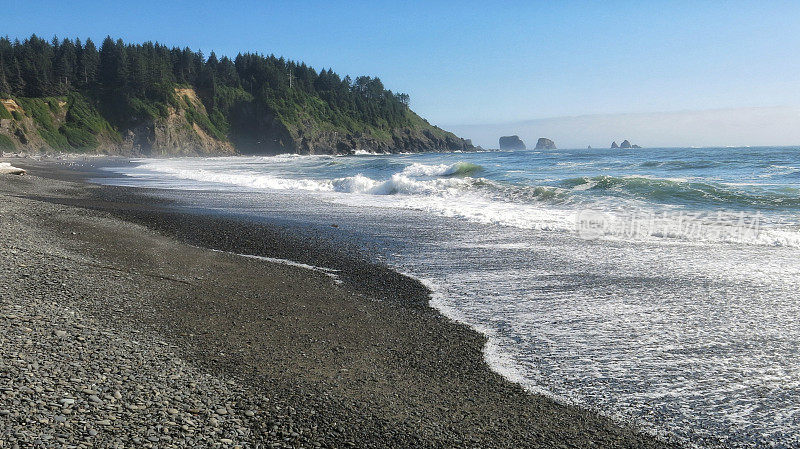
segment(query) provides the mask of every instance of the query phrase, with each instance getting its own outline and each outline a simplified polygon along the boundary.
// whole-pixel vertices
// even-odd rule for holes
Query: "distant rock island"
[[[544,149],[556,149],[556,147],[555,143],[551,140],[543,137],[538,139],[535,149],[539,150]]]
[[[525,150],[526,147],[523,141],[516,134],[511,136],[504,136],[500,137],[499,142],[499,146],[501,150]]]
[[[613,149],[635,149],[642,148],[638,145],[633,145],[628,141],[630,140],[624,140],[621,144],[617,145],[616,141],[613,141],[610,148]]]

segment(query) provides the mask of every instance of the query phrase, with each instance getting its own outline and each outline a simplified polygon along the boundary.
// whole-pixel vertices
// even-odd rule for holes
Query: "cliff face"
[[[127,155],[164,156],[216,155],[293,153],[302,154],[346,154],[362,151],[383,153],[468,150],[474,149],[471,142],[431,125],[408,109],[408,126],[387,131],[366,127],[361,131],[350,132],[338,129],[310,116],[293,122],[268,109],[256,107],[252,102],[242,101],[230,107],[224,118],[214,117],[217,123],[223,122],[228,126],[224,132],[216,126],[202,100],[192,88],[179,87],[174,89],[174,96],[168,104],[161,104],[157,113],[125,118],[123,125],[112,126],[100,107],[91,106],[90,100],[76,93],[66,97],[51,97],[39,99],[1,99],[3,107],[0,111],[0,152],[76,152]]]
[[[207,118],[207,113],[202,103],[191,89],[176,89],[176,105],[166,107],[163,116],[138,119],[136,125],[121,131],[113,127],[96,108],[90,106],[88,100],[78,94],[71,94],[67,97],[51,97],[39,99],[0,99],[4,110],[0,111],[0,129],[0,150],[8,152],[33,152],[37,153],[70,152],[129,155],[189,155],[234,154],[233,146],[227,141],[212,136],[199,125],[198,119]]]
[[[183,88],[175,88],[175,105],[168,106],[166,116],[153,119],[144,120],[140,125],[126,131],[124,135],[124,142],[119,147],[119,151],[123,153],[142,154],[156,156],[226,155],[231,155],[235,153],[234,149],[230,142],[216,138],[199,125],[208,119],[208,114],[204,106],[193,89]]]
[[[428,123],[411,110],[409,94],[389,90],[377,76],[342,77],[329,68],[318,71],[302,62],[250,52],[240,53],[234,58],[193,51],[186,47],[171,47],[157,43],[127,43],[107,37],[99,48],[89,40],[70,39],[47,41],[34,35],[22,42],[0,37],[0,98],[7,104],[0,107],[0,149],[33,152],[81,152],[147,155],[267,154],[286,153],[414,152],[473,149],[471,143]]]
[[[437,128],[422,129],[409,127],[395,129],[390,133],[376,133],[371,131],[352,133],[346,133],[335,131],[325,131],[312,134],[305,131],[300,131],[296,137],[291,135],[289,147],[296,153],[303,154],[350,154],[362,151],[381,153],[409,153],[432,151],[466,151],[474,149],[470,141],[459,138],[453,134]]]

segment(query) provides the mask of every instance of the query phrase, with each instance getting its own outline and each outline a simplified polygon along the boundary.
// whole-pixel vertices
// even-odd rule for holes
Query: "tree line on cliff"
[[[98,49],[90,38],[85,41],[53,38],[50,42],[34,35],[23,41],[0,38],[0,97],[6,98],[11,96],[35,98],[64,96],[79,91],[96,105],[113,124],[124,127],[143,116],[163,116],[168,105],[175,101],[173,93],[176,85],[194,88],[208,110],[208,132],[221,138],[229,131],[231,110],[237,102],[246,102],[278,115],[285,123],[299,122],[305,118],[303,114],[311,114],[317,121],[331,124],[332,128],[356,132],[368,128],[386,130],[409,126],[416,115],[408,114],[409,96],[386,89],[378,77],[360,76],[353,80],[348,76],[342,77],[329,69],[318,72],[305,64],[280,57],[251,53],[240,53],[233,58],[219,57],[212,51],[207,57],[201,52],[154,43],[132,44],[106,37]]]

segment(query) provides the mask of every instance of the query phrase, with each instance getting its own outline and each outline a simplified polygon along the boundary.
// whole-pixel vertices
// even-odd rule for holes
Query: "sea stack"
[[[619,145],[615,142],[617,141],[613,141],[611,145],[611,149],[615,149],[619,148]]]
[[[630,149],[631,147],[631,145],[629,141],[628,140],[624,140],[620,145],[619,148],[622,149]]]
[[[551,140],[543,137],[538,139],[535,149],[537,150],[548,149],[556,149],[556,147],[555,143]]]
[[[499,142],[499,146],[501,150],[525,150],[526,147],[523,141],[516,135],[510,136],[504,136],[500,137]]]

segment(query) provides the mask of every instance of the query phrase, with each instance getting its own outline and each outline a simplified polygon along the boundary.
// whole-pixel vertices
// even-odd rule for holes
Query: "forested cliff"
[[[402,152],[472,150],[471,143],[430,124],[409,109],[409,96],[387,90],[379,79],[360,75],[354,80],[341,77],[329,69],[318,72],[303,63],[247,52],[232,59],[153,43],[129,44],[107,37],[98,49],[91,40],[68,39],[47,41],[34,35],[22,42],[0,37],[0,151],[83,152],[137,155],[189,155],[202,154],[349,153],[360,150],[379,152]]]

